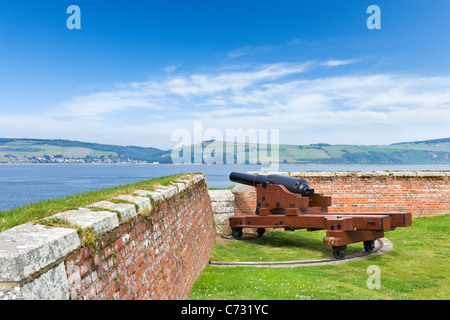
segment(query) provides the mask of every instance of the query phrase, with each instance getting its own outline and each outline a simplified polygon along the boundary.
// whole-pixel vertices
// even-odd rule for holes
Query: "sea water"
[[[229,180],[229,175],[232,171],[241,172],[259,171],[269,167],[265,165],[168,165],[160,164],[156,165],[146,164],[132,165],[114,164],[110,165],[88,164],[77,165],[57,164],[1,164],[0,169],[0,211],[4,211],[15,207],[42,200],[60,198],[74,194],[132,183],[136,182],[175,174],[188,172],[205,174],[207,182],[209,188],[227,188],[236,184]],[[277,171],[333,171],[350,170],[355,171],[414,170],[450,170],[450,165],[308,165],[280,165]]]

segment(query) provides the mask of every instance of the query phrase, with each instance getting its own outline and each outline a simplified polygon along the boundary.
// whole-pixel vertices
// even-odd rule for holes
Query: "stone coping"
[[[110,231],[146,210],[151,209],[152,204],[149,195],[157,202],[167,200],[191,186],[195,185],[206,178],[203,174],[186,175],[167,186],[157,186],[156,191],[142,190],[135,190],[132,195],[122,195],[115,198],[124,202],[116,203],[109,201],[100,201],[84,208],[59,213],[45,219],[60,218],[70,223],[69,227],[50,227],[35,223],[28,223],[11,228],[0,233],[0,294],[2,284],[9,283],[30,282],[35,275],[39,276],[40,271],[54,267],[62,262],[66,256],[80,247],[81,240],[76,228],[88,228],[96,235],[104,234]]]

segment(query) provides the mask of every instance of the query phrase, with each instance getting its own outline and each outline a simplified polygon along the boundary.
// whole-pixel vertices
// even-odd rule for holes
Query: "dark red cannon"
[[[400,212],[378,213],[329,213],[328,208],[331,204],[331,196],[314,193],[314,189],[310,187],[304,179],[278,175],[253,175],[233,172],[229,175],[231,181],[242,183],[256,187],[257,193],[257,205],[255,214],[249,215],[235,215],[230,218],[230,224],[233,238],[240,239],[243,233],[243,228],[254,228],[261,237],[267,228],[283,228],[287,230],[307,229],[308,231],[319,230],[326,230],[326,235],[323,239],[324,244],[332,246],[335,259],[344,259],[346,254],[346,248],[349,243],[363,242],[365,251],[370,254],[375,248],[375,240],[384,237],[384,232],[392,230],[398,227],[406,227],[411,226],[412,220],[411,213]]]

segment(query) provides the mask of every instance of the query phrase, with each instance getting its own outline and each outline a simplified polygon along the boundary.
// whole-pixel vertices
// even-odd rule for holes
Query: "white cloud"
[[[310,71],[316,68],[340,66],[352,64],[359,60],[329,60],[325,62],[279,63],[241,67],[237,69],[220,69],[215,72],[184,74],[174,69],[170,74],[164,74],[157,80],[124,84],[110,90],[74,98],[41,115],[17,115],[0,118],[1,136],[62,138],[118,144],[129,144],[169,148],[176,144],[169,140],[173,131],[181,128],[193,131],[194,120],[202,120],[204,129],[213,128],[221,130],[240,128],[276,128],[280,130],[281,142],[294,144],[320,142],[356,144],[378,144],[445,137],[450,135],[450,77],[431,77],[389,74],[353,75],[314,78],[306,77]]]
[[[268,45],[264,45],[264,46],[255,47],[251,46],[245,46],[228,52],[227,55],[228,59],[234,59],[253,54],[256,54],[262,52],[266,52],[272,50],[273,47]]]
[[[280,63],[278,64],[264,65],[249,70],[236,72],[226,72],[215,74],[193,74],[189,76],[181,76],[170,78],[164,82],[164,86],[167,93],[182,95],[196,95],[201,96],[218,94],[227,91],[235,91],[244,90],[250,87],[265,81],[272,81],[283,77],[289,75],[302,73],[306,71],[308,67],[309,63],[297,64],[292,64]]]
[[[360,60],[352,59],[350,60],[330,60],[323,62],[319,63],[320,65],[325,66],[331,67],[338,66],[346,65],[354,63],[359,61]]]

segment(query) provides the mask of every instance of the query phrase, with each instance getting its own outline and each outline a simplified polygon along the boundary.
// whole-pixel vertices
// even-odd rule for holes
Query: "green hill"
[[[140,162],[148,162],[171,163],[170,152],[154,148],[147,148],[135,146],[125,146],[111,145],[65,140],[27,139],[10,139],[0,138],[0,162],[65,162],[63,160],[83,159],[84,162],[109,162],[111,163],[122,162],[130,160]],[[45,160],[39,161],[41,159]]]
[[[338,145],[314,144],[307,146],[280,146],[280,156],[282,152],[285,156],[282,161],[286,160],[287,163],[302,163],[339,164],[450,164],[450,139],[440,139],[416,142],[406,142],[397,144],[368,146],[362,145],[355,146],[351,145]]]
[[[332,145],[324,143],[305,145],[279,145],[279,156],[281,164],[450,164],[450,138],[409,142],[402,142],[389,145]],[[10,139],[0,138],[0,162],[68,163],[75,162],[89,163],[146,162],[172,163],[171,150],[164,150],[134,146],[121,146],[65,140],[28,139]],[[217,154],[223,153],[222,163],[231,163],[226,161],[226,152],[231,147],[234,151],[233,158],[235,163],[243,163],[242,159],[246,159],[244,163],[249,163],[250,155],[261,156],[260,146],[254,144],[242,143],[231,144],[214,141],[206,141],[202,144],[204,160],[208,155],[213,158]],[[194,151],[190,162],[194,163]],[[258,158],[257,163],[265,162]]]
[[[418,164],[450,164],[450,138],[441,139],[411,142],[405,142],[388,145],[332,145],[324,143],[320,143],[307,145],[279,145],[279,158],[281,164]],[[252,144],[240,144],[240,152],[235,143],[234,163],[243,163],[235,160],[245,158],[248,164],[251,155],[259,154],[259,146]],[[226,163],[225,154],[222,163]],[[262,159],[258,159],[258,163],[263,162]],[[210,150],[213,144],[208,144]],[[228,150],[234,146],[228,146]],[[220,152],[219,149],[214,152]]]

